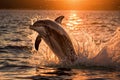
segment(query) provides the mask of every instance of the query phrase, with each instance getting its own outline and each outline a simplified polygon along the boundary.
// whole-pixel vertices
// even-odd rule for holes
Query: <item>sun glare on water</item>
[[[69,13],[68,21],[66,25],[68,29],[72,30],[76,30],[79,29],[79,25],[82,24],[82,20],[78,15],[76,11],[71,11],[70,15]]]

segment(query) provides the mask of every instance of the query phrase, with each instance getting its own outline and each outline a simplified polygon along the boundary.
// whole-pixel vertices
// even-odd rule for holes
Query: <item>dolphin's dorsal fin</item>
[[[39,34],[36,38],[35,43],[35,49],[38,50],[39,49],[39,45],[41,41],[41,36]]]
[[[60,16],[56,18],[55,21],[59,23],[60,25],[62,21],[64,17],[64,16]]]

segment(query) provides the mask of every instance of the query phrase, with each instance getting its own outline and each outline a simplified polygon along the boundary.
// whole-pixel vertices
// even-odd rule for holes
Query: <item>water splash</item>
[[[81,31],[79,34],[80,38],[79,36],[79,39],[77,35],[78,40],[73,41],[74,43],[77,42],[77,47],[75,44],[75,49],[77,49],[77,53],[79,57],[78,65],[80,63],[81,65],[81,63],[85,65],[98,66],[112,67],[113,69],[113,67],[117,69],[120,69],[119,65],[120,67],[120,33],[119,29],[120,31],[119,27],[114,33],[114,36],[110,39],[111,40],[105,43],[106,44],[102,43],[100,45],[96,45],[93,39],[92,38],[87,32]]]
[[[114,36],[110,39],[111,40],[107,42],[104,48],[102,48],[102,49],[94,59],[93,59],[95,63],[97,63],[99,65],[112,66],[116,66],[114,67],[120,68],[119,65],[120,67],[120,28],[117,28],[115,32],[114,31]]]

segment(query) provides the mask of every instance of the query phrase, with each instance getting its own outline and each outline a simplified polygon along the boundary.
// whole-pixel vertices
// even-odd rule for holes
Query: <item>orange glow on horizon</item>
[[[107,9],[115,9],[113,8],[114,6],[112,1],[104,0],[55,0],[52,2],[52,6],[51,4],[50,7],[53,6],[53,8],[64,9],[69,9],[74,10],[78,9],[76,10],[80,9],[87,10],[92,10],[90,9],[94,10]],[[50,4],[49,1],[48,4]]]

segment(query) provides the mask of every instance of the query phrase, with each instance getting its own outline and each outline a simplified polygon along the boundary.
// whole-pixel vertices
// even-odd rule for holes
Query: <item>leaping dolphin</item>
[[[72,42],[70,38],[66,32],[61,26],[61,23],[64,17],[65,16],[60,16],[56,18],[55,21],[49,20],[39,20],[34,23],[34,24],[30,26],[30,30],[31,29],[39,33],[38,34],[38,35],[35,41],[35,49],[38,50],[40,42],[41,42],[41,40],[42,38],[45,42],[50,48],[53,52],[58,58],[61,62],[62,61],[66,60],[72,62],[74,62],[76,59],[76,55]]]

